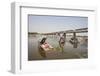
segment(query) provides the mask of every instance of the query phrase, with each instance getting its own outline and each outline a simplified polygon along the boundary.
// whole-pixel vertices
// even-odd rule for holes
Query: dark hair
[[[66,36],[66,33],[63,33],[63,36]]]
[[[66,33],[63,33],[63,37],[66,38]]]
[[[44,44],[47,38],[43,38],[40,43],[40,44]]]

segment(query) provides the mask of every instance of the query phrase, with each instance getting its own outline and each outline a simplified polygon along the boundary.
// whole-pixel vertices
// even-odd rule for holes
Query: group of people
[[[44,49],[43,50],[47,51],[51,50],[55,50],[54,49],[50,44],[46,42],[47,38],[48,37],[43,37],[41,41],[40,42],[40,47]],[[62,52],[64,52],[64,48],[63,50],[66,40],[66,33],[61,34],[63,35],[58,34],[59,38],[59,45],[62,50]]]

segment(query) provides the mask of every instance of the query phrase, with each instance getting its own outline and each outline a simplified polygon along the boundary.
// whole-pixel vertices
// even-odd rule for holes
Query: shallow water
[[[51,54],[46,53],[48,54],[45,54],[48,56],[45,58],[41,56],[39,52],[39,47],[38,49],[39,45],[39,42],[42,36],[29,36],[28,39],[28,60],[40,60],[55,59],[74,59],[83,58],[87,58],[88,56],[87,42],[84,41],[84,38],[78,38],[78,39],[80,43],[79,43],[77,48],[73,48],[73,45],[70,43],[69,42],[70,37],[66,37],[66,42],[64,46],[64,51],[62,54],[61,48],[59,46],[59,42],[58,44],[59,38],[58,37],[52,36],[47,36],[47,42],[56,49],[55,50],[54,52],[53,50]]]

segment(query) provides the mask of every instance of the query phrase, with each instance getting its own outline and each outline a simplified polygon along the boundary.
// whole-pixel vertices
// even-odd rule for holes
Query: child
[[[63,50],[66,40],[66,33],[65,33],[60,37],[59,44],[62,50],[62,52],[65,50]]]

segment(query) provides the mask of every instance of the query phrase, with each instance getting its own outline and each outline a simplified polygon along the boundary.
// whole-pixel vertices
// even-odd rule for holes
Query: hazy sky
[[[46,33],[59,31],[70,30],[81,28],[86,28],[88,25],[88,18],[86,17],[80,17],[76,16],[78,17],[74,16],[42,16],[36,15],[38,16],[34,15],[29,15],[28,19],[29,17],[29,27],[28,25],[29,30],[27,31],[31,32]]]

